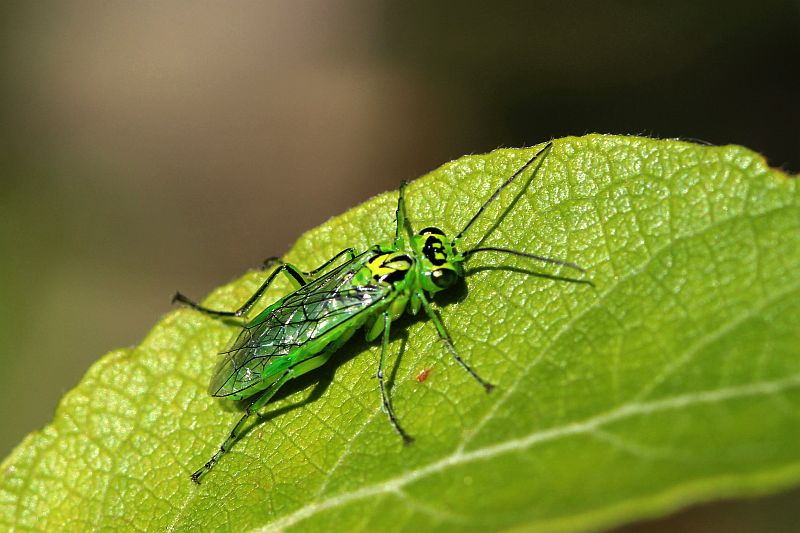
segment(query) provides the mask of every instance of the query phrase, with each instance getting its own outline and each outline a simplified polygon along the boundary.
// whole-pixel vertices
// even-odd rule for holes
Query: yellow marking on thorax
[[[394,259],[401,256],[405,257],[406,254],[395,252],[382,254],[377,256],[366,264],[370,271],[373,277],[379,277],[387,275],[397,271],[405,271],[409,270],[410,266],[406,261],[394,261]]]

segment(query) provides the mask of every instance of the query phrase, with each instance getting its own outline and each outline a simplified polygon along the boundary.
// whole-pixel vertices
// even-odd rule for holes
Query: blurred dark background
[[[539,2],[357,2],[96,2],[3,2],[0,7],[0,408],[0,456],[4,456],[25,434],[48,423],[61,396],[76,384],[92,362],[110,349],[135,344],[170,307],[169,298],[177,287],[196,298],[258,264],[266,256],[283,253],[300,233],[374,195],[463,154],[593,132],[693,138],[717,144],[738,143],[762,152],[773,165],[795,172],[800,168],[798,69],[800,62],[800,3],[795,1]],[[636,531],[681,527],[741,514],[732,524],[749,532],[747,516],[789,517],[800,500],[798,492],[753,502],[722,504],[687,512],[667,521],[637,526]]]

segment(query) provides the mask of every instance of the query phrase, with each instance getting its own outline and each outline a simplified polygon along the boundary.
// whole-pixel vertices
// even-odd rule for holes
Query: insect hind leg
[[[286,382],[293,377],[294,370],[290,368],[276,381],[259,396],[246,410],[244,414],[233,428],[230,434],[220,446],[216,453],[201,468],[194,472],[191,476],[192,481],[196,484],[200,485],[200,478],[212,469],[223,455],[228,452],[235,442],[239,439],[242,429],[249,419],[268,403],[269,401]]]

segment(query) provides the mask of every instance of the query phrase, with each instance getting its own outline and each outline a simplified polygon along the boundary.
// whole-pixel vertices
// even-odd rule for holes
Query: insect
[[[245,317],[277,276],[283,273],[299,286],[296,290],[268,306],[251,319],[246,319],[235,340],[216,367],[208,389],[209,395],[237,400],[255,398],[228,436],[208,462],[190,476],[196,484],[237,441],[246,422],[271,400],[279,389],[290,380],[325,364],[357,330],[364,328],[368,342],[382,337],[382,345],[377,367],[377,374],[382,404],[390,423],[406,444],[414,441],[399,422],[386,389],[384,363],[392,325],[407,309],[413,315],[422,310],[434,326],[443,345],[461,367],[488,392],[494,387],[468,365],[459,354],[439,317],[431,306],[429,298],[439,292],[452,287],[465,275],[464,264],[476,253],[487,252],[510,255],[562,266],[586,272],[575,264],[525,252],[495,247],[476,247],[459,251],[463,238],[489,205],[497,199],[503,190],[529,169],[534,169],[528,182],[518,194],[522,195],[553,146],[549,143],[499,186],[453,239],[436,227],[426,227],[415,234],[406,219],[405,182],[400,185],[396,213],[394,241],[372,246],[360,253],[354,248],[346,248],[312,271],[304,272],[291,264],[274,259],[279,265],[248,300],[235,311],[225,311],[206,308],[177,292],[172,299],[213,317]]]
[[[433,368],[426,368],[419,372],[419,373],[416,378],[419,384],[425,382],[432,369]]]

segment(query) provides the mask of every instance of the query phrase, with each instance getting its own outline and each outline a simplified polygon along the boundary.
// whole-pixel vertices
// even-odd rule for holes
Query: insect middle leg
[[[308,280],[312,279],[325,270],[338,259],[343,256],[347,256],[348,261],[353,260],[357,254],[356,249],[351,247],[342,250],[317,268],[307,272],[301,272],[302,275]],[[264,260],[262,267],[265,270],[276,264],[282,265],[289,264],[283,262],[279,257],[273,256]]]
[[[454,345],[444,325],[439,317],[431,307],[423,292],[419,291],[416,295],[425,311],[428,316],[435,326],[441,340],[447,349],[458,363],[480,384],[485,388],[486,392],[490,392],[495,386],[482,378],[464,361],[456,350]]]
[[[278,275],[283,272],[292,277],[301,286],[305,285],[307,281],[302,272],[291,264],[285,263],[271,273],[258,289],[241,307],[234,311],[230,311],[214,310],[203,306],[191,300],[178,291],[172,298],[173,303],[177,301],[206,314],[217,317],[241,317],[255,304]]]
[[[233,428],[230,434],[222,444],[218,450],[207,463],[191,475],[192,482],[200,485],[200,477],[212,469],[219,460],[221,456],[225,454],[239,438],[242,429],[249,419],[268,403],[269,401],[286,382],[293,377],[294,369],[290,368],[279,377],[278,380],[271,384],[253,403],[249,405],[244,414]]]
[[[385,355],[389,341],[391,318],[388,311],[384,311],[383,316],[384,325],[383,330],[383,338],[381,351],[378,368],[377,377],[379,381],[382,403],[392,425],[401,437],[406,445],[411,444],[413,439],[400,425],[394,412],[389,395],[387,394],[384,376],[384,365]]]

